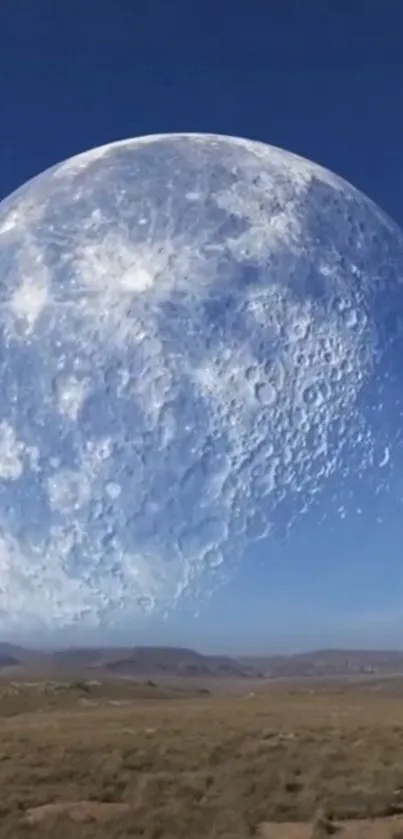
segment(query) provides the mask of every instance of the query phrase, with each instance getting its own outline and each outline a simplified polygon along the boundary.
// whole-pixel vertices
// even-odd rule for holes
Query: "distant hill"
[[[322,650],[292,655],[242,656],[207,655],[187,648],[155,646],[115,647],[81,647],[57,650],[50,652],[30,649],[6,643],[0,643],[0,678],[61,678],[79,675],[97,678],[130,678],[197,677],[205,679],[231,679],[264,678],[269,679],[345,677],[367,675],[386,676],[403,674],[403,651]]]
[[[9,676],[13,672],[17,675],[40,673],[48,678],[52,675],[75,674],[90,674],[94,676],[139,677],[189,677],[193,676],[213,678],[246,678],[252,674],[257,675],[253,666],[245,665],[231,657],[216,655],[204,655],[191,649],[171,647],[141,646],[122,648],[87,648],[81,647],[58,650],[51,652],[37,651],[0,643],[0,675]]]
[[[28,662],[26,661],[37,659],[38,655],[44,655],[36,650],[32,650],[21,646],[11,644],[4,642],[0,642],[0,659],[13,658],[20,662]]]
[[[57,667],[69,670],[78,666],[93,670],[107,671],[116,675],[135,676],[155,676],[159,675],[182,676],[227,676],[240,677],[248,674],[249,669],[236,660],[225,656],[205,655],[186,648],[162,647],[138,647],[129,648],[75,649],[56,651],[52,656],[52,660]]]
[[[238,658],[239,662],[255,671],[259,670],[265,678],[288,678],[349,676],[368,675],[394,675],[403,674],[403,651],[349,650],[329,649],[291,655],[245,656]]]

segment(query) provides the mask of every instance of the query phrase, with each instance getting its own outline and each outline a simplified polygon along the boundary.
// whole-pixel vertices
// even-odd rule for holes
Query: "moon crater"
[[[287,527],[307,511],[332,477],[381,469],[383,486],[387,486],[401,434],[397,390],[401,387],[402,311],[403,238],[401,232],[372,202],[340,178],[314,164],[279,149],[229,136],[177,134],[132,139],[93,150],[48,170],[21,188],[0,205],[0,624],[3,629],[109,622],[170,608],[191,591],[208,592],[209,581],[225,577],[250,542]],[[385,409],[383,431],[375,417],[381,402]]]

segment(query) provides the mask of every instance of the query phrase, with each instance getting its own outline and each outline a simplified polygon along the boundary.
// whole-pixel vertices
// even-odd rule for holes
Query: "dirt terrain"
[[[126,839],[133,836],[154,839],[244,839],[253,835],[265,839],[309,839],[338,834],[342,839],[397,839],[403,837],[403,680],[375,680],[364,685],[316,682],[290,684],[266,682],[259,692],[251,690],[247,681],[244,692],[224,694],[188,683],[188,687],[161,686],[150,680],[143,684],[127,680],[101,682],[95,679],[70,682],[3,682],[0,687],[0,839],[51,839]]]

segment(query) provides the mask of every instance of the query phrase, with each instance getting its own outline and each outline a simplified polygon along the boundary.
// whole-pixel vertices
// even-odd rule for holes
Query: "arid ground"
[[[129,681],[8,683],[0,684],[0,837],[10,839],[53,837],[62,839],[124,839],[129,836],[157,839],[204,839],[258,836],[275,839],[307,839],[337,833],[347,839],[386,839],[403,837],[403,761],[403,683],[399,678],[355,684],[329,683],[265,683],[255,692],[244,681],[242,690],[215,693],[212,687],[183,688],[134,683]]]

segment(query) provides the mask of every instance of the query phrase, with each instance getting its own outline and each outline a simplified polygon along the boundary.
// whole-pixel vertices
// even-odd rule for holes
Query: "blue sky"
[[[244,136],[271,143],[316,161],[346,178],[371,197],[403,227],[402,107],[403,57],[401,50],[403,6],[400,0],[351,0],[338,3],[254,0],[69,0],[68,4],[47,0],[13,0],[0,9],[0,199],[38,172],[82,150],[130,136],[173,131],[202,131]],[[403,567],[401,559],[401,508],[388,500],[358,517],[319,525],[314,513],[306,518],[287,543],[262,543],[246,558],[237,577],[216,595],[197,620],[190,612],[179,615],[167,626],[144,629],[144,640],[167,640],[218,649],[295,649],[332,645],[401,646]]]

